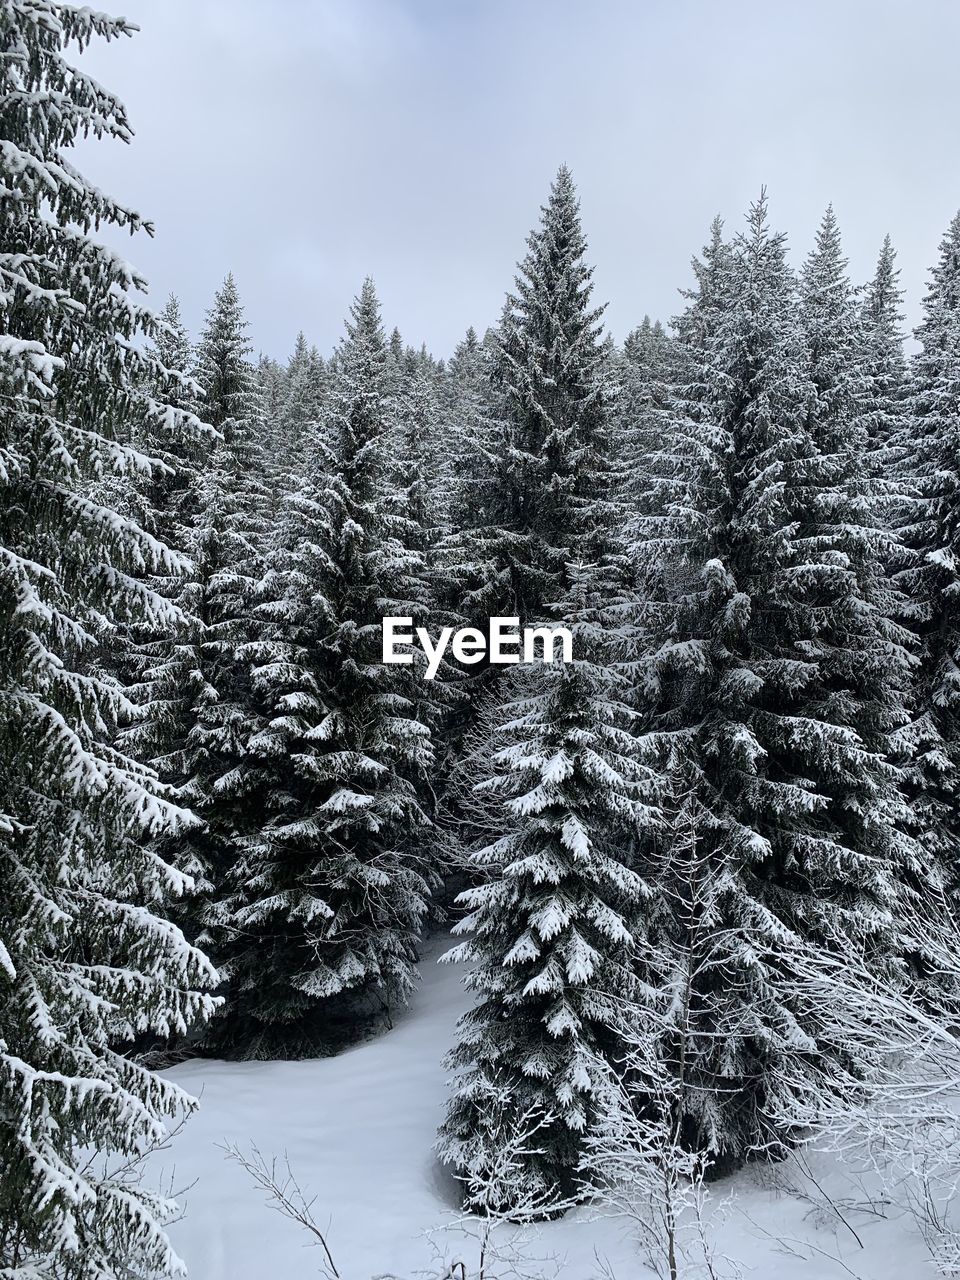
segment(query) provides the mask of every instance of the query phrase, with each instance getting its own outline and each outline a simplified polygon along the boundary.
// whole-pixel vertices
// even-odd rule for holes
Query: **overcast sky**
[[[855,279],[870,275],[883,235],[889,230],[899,253],[912,323],[943,231],[960,204],[960,5],[953,0],[888,3],[880,0],[128,0],[121,11],[142,29],[132,40],[86,52],[82,64],[126,101],[136,133],[133,145],[99,144],[84,150],[83,167],[101,186],[155,220],[157,238],[130,242],[124,252],[149,278],[156,302],[176,291],[194,331],[226,271],[235,273],[258,350],[284,357],[300,328],[327,352],[365,274],[375,276],[388,327],[398,324],[406,340],[446,355],[470,323],[481,329],[496,320],[516,262],[559,163],[568,163],[578,184],[597,288],[613,333],[620,338],[647,313],[668,319],[715,212],[733,229],[765,182],[775,226],[788,232],[795,261],[806,252],[826,203],[835,205]]]

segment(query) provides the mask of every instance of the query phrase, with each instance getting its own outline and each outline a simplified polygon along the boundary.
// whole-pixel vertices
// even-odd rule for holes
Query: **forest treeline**
[[[172,1275],[178,1265],[163,1231],[175,1208],[139,1183],[136,1157],[191,1100],[152,1067],[173,1051],[248,1058],[324,1054],[389,1021],[416,985],[420,940],[452,919],[474,999],[450,1052],[451,1091],[438,1145],[474,1209],[543,1217],[603,1176],[603,1143],[660,1132],[702,1172],[783,1155],[829,1112],[862,1105],[902,1044],[905,1008],[952,1036],[956,1020],[960,654],[960,215],[950,223],[928,282],[915,355],[907,359],[896,253],[885,240],[871,281],[852,283],[831,208],[798,271],[761,195],[737,230],[715,221],[670,324],[643,322],[619,344],[604,329],[572,174],[559,169],[497,322],[441,360],[385,327],[373,281],[363,281],[335,351],[324,357],[301,335],[288,361],[254,356],[239,290],[229,275],[192,338],[173,297],[158,316],[143,302],[144,280],[98,238],[100,226],[148,226],[87,181],[68,160],[78,135],[130,137],[123,104],[65,60],[65,46],[125,33],[124,22],[48,0],[0,3],[0,1140],[0,1276],[10,1279]],[[562,621],[574,634],[574,662],[547,666],[443,668],[437,681],[380,660],[384,615],[428,627]]]

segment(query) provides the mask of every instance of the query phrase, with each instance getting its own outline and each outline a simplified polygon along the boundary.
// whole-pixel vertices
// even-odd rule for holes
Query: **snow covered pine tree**
[[[622,352],[615,352],[614,363],[616,389],[612,414],[615,423],[614,448],[620,470],[619,487],[626,501],[635,509],[642,504],[647,485],[647,458],[656,450],[671,419],[673,341],[664,332],[659,321],[652,325],[648,317],[644,317],[643,323],[626,337]]]
[[[584,261],[586,246],[575,187],[569,170],[560,168],[537,228],[528,237],[528,251],[519,266],[515,294],[507,298],[494,346],[493,377],[497,413],[488,451],[487,497],[474,522],[462,532],[463,562],[472,567],[466,581],[470,599],[460,610],[469,619],[518,614],[524,623],[545,618],[564,592],[567,563],[571,560],[569,516],[587,469],[580,465],[604,421],[608,381],[600,321],[603,308],[591,308],[592,270]]]
[[[562,615],[574,636],[574,661],[536,670],[524,696],[501,710],[510,722],[493,757],[494,773],[481,787],[500,802],[503,835],[471,856],[480,884],[459,897],[469,911],[454,931],[472,935],[447,957],[474,962],[466,984],[478,993],[477,1005],[461,1019],[450,1063],[458,1072],[437,1147],[442,1159],[457,1170],[470,1208],[527,1218],[547,1216],[577,1190],[584,1140],[595,1120],[594,1093],[603,1073],[615,1063],[618,1049],[608,997],[623,983],[631,945],[630,925],[647,893],[644,883],[627,864],[640,828],[657,820],[648,803],[651,776],[639,761],[628,707],[629,681],[617,658],[624,644],[618,621],[622,594],[616,563],[573,567],[574,578]],[[500,1157],[507,1149],[517,1154],[507,1166]]]
[[[233,276],[229,273],[209,308],[197,348],[196,379],[203,392],[204,415],[222,437],[199,472],[199,504],[187,547],[195,568],[184,596],[198,644],[197,691],[176,762],[176,778],[184,799],[204,819],[205,831],[195,838],[187,832],[188,859],[207,878],[221,885],[234,856],[236,837],[258,830],[261,819],[256,767],[247,754],[246,740],[262,723],[244,645],[256,639],[261,631],[254,609],[266,564],[271,502],[265,452],[261,394],[253,366],[245,316]]]
[[[449,602],[450,612],[483,629],[489,616],[518,616],[522,625],[555,618],[569,582],[567,566],[582,557],[576,544],[577,509],[596,480],[593,467],[599,442],[608,430],[613,376],[600,321],[604,309],[591,306],[593,286],[576,190],[569,169],[562,167],[553,183],[538,226],[527,238],[528,250],[518,267],[514,292],[506,298],[499,329],[489,336],[489,353],[461,348],[456,371],[469,426],[475,426],[472,461],[466,462],[467,443],[452,432],[452,448],[461,457],[454,470],[450,509],[461,514],[464,523],[446,539],[442,555],[458,598]],[[481,666],[472,670],[454,730],[463,740],[444,800],[458,823],[473,804],[473,786],[489,769],[492,736],[502,721],[501,708],[514,694],[497,689],[507,668]]]
[[[386,394],[387,353],[374,286],[368,280],[354,306],[337,356],[326,420],[315,425],[309,470],[289,497],[273,573],[267,578],[259,611],[269,624],[267,636],[250,650],[266,720],[246,742],[250,765],[265,772],[262,823],[256,835],[238,840],[239,855],[229,872],[212,931],[230,983],[230,1007],[214,1029],[217,1045],[244,1056],[307,1055],[349,1033],[359,1017],[405,998],[414,984],[418,937],[434,876],[424,836],[428,822],[417,791],[432,757],[429,730],[415,717],[409,669],[380,664],[380,625],[383,615],[415,615],[423,599],[422,560],[394,535],[403,524],[386,484],[391,433]]]
[[[144,529],[190,559],[189,568],[169,577],[154,579],[151,585],[170,598],[182,614],[178,626],[172,628],[166,619],[133,621],[121,632],[117,664],[122,674],[130,676],[129,693],[139,712],[119,737],[123,749],[155,770],[181,805],[196,806],[206,795],[198,780],[202,774],[191,739],[202,705],[210,699],[212,686],[204,671],[202,610],[204,567],[198,555],[200,515],[204,507],[205,475],[218,436],[211,427],[200,436],[187,414],[171,415],[172,421],[147,419],[142,426],[151,434],[138,444],[143,451],[168,465],[136,478],[135,508]],[[185,373],[193,366],[193,352],[176,297],[171,296],[159,319],[152,349],[162,369],[158,396],[171,377],[184,379],[168,398],[174,407],[195,413],[200,389]],[[210,888],[209,828],[196,822],[167,833],[158,842],[157,851],[193,880],[193,892],[178,903],[173,914],[195,935],[194,896]]]
[[[698,957],[685,1033],[684,1141],[723,1169],[756,1152],[778,1153],[849,1075],[869,1071],[869,1062],[820,1004],[803,1005],[791,976],[791,947],[821,949],[830,957],[857,948],[888,981],[901,973],[895,923],[904,869],[916,860],[896,771],[887,758],[891,734],[905,723],[911,660],[908,634],[888,618],[875,513],[864,489],[866,424],[861,400],[855,313],[832,218],[826,220],[804,271],[801,302],[781,236],[770,233],[762,199],[728,252],[713,245],[706,316],[688,315],[682,326],[690,413],[677,420],[651,470],[659,476],[659,507],[641,519],[637,554],[648,584],[647,629],[636,696],[647,717],[647,743],[697,809],[697,897],[712,929],[698,932]],[[667,878],[654,887],[647,949],[690,954],[687,923],[673,909],[689,895]],[[666,833],[650,853],[651,875],[686,863]],[[675,1053],[666,1021],[664,1054]],[[658,966],[638,976],[656,985]]]
[[[864,372],[870,383],[868,428],[870,437],[879,446],[894,444],[902,437],[904,419],[908,413],[907,390],[907,365],[904,351],[903,292],[899,284],[900,271],[896,266],[896,254],[888,235],[884,240],[873,277],[866,287],[862,303],[861,322]],[[888,452],[881,456],[888,467],[892,465]]]
[[[462,1020],[450,1063],[458,1072],[437,1147],[442,1158],[456,1169],[472,1208],[525,1217],[548,1216],[576,1189],[585,1136],[594,1121],[594,1088],[617,1054],[606,997],[621,979],[631,942],[629,922],[646,890],[628,863],[640,826],[652,820],[644,790],[648,778],[630,730],[629,682],[619,664],[627,638],[622,626],[628,575],[616,542],[623,520],[614,493],[605,388],[606,358],[590,296],[590,274],[572,179],[563,168],[552,189],[541,229],[533,234],[500,340],[510,411],[503,494],[512,505],[504,548],[519,556],[509,575],[515,586],[511,608],[541,613],[551,604],[574,633],[574,662],[539,668],[519,668],[497,681],[492,694],[507,698],[479,755],[485,775],[478,786],[497,837],[472,852],[468,865],[480,883],[460,896],[469,913],[456,930],[473,935],[450,955],[475,962],[466,983],[478,993],[478,1003]],[[505,1167],[501,1153],[517,1153]]]
[[[912,493],[902,534],[915,559],[898,577],[909,597],[913,623],[921,638],[924,660],[920,670],[917,723],[914,728],[916,744],[915,808],[925,845],[944,870],[955,894],[960,886],[960,823],[957,808],[960,786],[960,525],[957,506],[960,489],[960,212],[947,228],[924,302],[924,317],[915,334],[923,346],[913,359],[910,412],[902,424],[897,451]]]
[[[214,971],[176,928],[155,914],[182,885],[181,876],[143,848],[143,842],[186,820],[150,775],[112,746],[114,725],[128,713],[123,690],[97,666],[98,641],[108,640],[114,622],[139,617],[160,626],[175,619],[171,604],[144,584],[144,576],[175,574],[184,567],[157,539],[89,496],[102,474],[149,470],[152,463],[129,442],[147,437],[144,417],[176,423],[178,413],[143,390],[163,382],[162,371],[137,340],[157,336],[156,322],[135,297],[145,285],[124,260],[90,238],[93,226],[105,223],[135,231],[148,225],[89,184],[65,155],[80,133],[130,140],[124,108],[114,97],[65,60],[64,49],[129,33],[126,23],[51,0],[3,0],[0,11],[0,618],[0,1268],[5,1276],[72,1280],[170,1276],[181,1269],[162,1228],[174,1207],[135,1183],[135,1155],[164,1133],[165,1119],[189,1102],[178,1088],[123,1055],[123,1047],[139,1034],[180,1032],[211,1013]]]

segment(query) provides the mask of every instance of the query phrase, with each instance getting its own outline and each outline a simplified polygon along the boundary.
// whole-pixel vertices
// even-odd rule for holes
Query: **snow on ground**
[[[267,1158],[286,1155],[327,1239],[342,1280],[366,1280],[388,1273],[403,1280],[438,1275],[455,1257],[465,1260],[468,1280],[476,1276],[477,1246],[456,1224],[456,1186],[431,1154],[445,1096],[442,1056],[452,1041],[456,1019],[467,1002],[458,968],[435,963],[450,943],[442,936],[426,948],[421,989],[393,1030],[333,1058],[296,1062],[236,1063],[193,1059],[170,1073],[202,1101],[199,1111],[158,1158],[156,1171],[184,1188],[185,1217],[172,1228],[173,1243],[187,1264],[191,1280],[304,1280],[323,1275],[321,1251],[307,1246],[308,1234],[269,1207],[245,1171],[225,1158],[220,1146],[233,1142],[246,1151],[254,1142]],[[860,1212],[846,1203],[865,1200],[863,1190],[833,1157],[807,1153],[806,1164],[817,1184],[841,1205],[849,1227],[824,1202],[815,1184],[792,1163],[772,1171],[748,1171],[714,1188],[712,1201],[728,1201],[715,1231],[720,1253],[739,1262],[744,1276],[762,1280],[923,1280],[936,1274],[911,1217],[899,1210]],[[518,1273],[576,1280],[600,1280],[599,1256],[618,1280],[651,1276],[625,1222],[581,1214],[525,1232],[526,1263],[512,1271],[507,1263],[488,1269],[488,1280]],[[719,1265],[718,1276],[737,1274],[728,1264]]]

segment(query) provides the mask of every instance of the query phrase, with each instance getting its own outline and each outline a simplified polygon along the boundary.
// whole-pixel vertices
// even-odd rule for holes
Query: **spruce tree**
[[[290,471],[305,459],[317,422],[321,419],[326,386],[326,371],[324,363],[316,348],[309,346],[304,333],[300,331],[297,336],[295,347],[283,373],[282,386],[274,419],[275,429],[272,446],[281,475]]]
[[[192,367],[193,351],[188,331],[182,316],[179,298],[171,293],[158,315],[158,327],[154,348],[157,359],[181,386],[180,397],[188,407],[195,404],[196,396],[195,386],[186,380],[187,371]]]
[[[136,487],[138,508],[143,525],[186,557],[175,574],[153,578],[152,585],[175,605],[179,615],[177,626],[143,623],[126,626],[119,638],[117,665],[127,678],[136,713],[121,735],[123,748],[155,770],[183,806],[191,806],[203,800],[202,790],[188,785],[194,770],[184,763],[187,739],[208,689],[201,658],[202,630],[195,615],[197,570],[195,561],[196,531],[204,503],[204,476],[219,437],[212,427],[199,423],[194,414],[202,393],[188,373],[193,364],[193,349],[181,317],[178,299],[172,295],[161,314],[153,351],[166,379],[172,379],[180,429],[172,439],[167,418],[146,424],[153,434],[141,446],[164,461],[164,470],[140,478]],[[207,842],[203,823],[197,822],[164,837],[157,850],[191,878],[193,894],[210,888],[208,860],[197,853]],[[190,911],[182,901],[174,909],[179,922],[196,934]]]
[[[146,475],[163,471],[136,443],[185,428],[176,386],[144,344],[160,342],[163,329],[138,298],[146,284],[127,262],[92,238],[95,226],[146,229],[148,225],[89,183],[67,158],[79,134],[129,140],[130,128],[121,102],[65,59],[67,47],[128,35],[128,23],[51,0],[11,0],[0,11],[0,136],[4,141],[0,197],[0,392],[5,408],[0,427],[0,1123],[0,1272],[11,1277],[86,1278],[174,1275],[181,1268],[162,1230],[173,1206],[136,1182],[136,1155],[163,1136],[166,1120],[189,1100],[171,1081],[153,1075],[125,1052],[136,1037],[180,1031],[209,1015],[214,1000],[202,992],[216,977],[208,963],[161,914],[185,881],[143,846],[189,821],[150,772],[115,747],[115,731],[131,710],[123,689],[98,659],[119,626],[133,620],[160,630],[176,623],[177,611],[149,580],[182,572],[181,558],[133,521],[97,500],[102,474]]]
[[[682,351],[690,354],[703,348],[713,335],[727,308],[729,297],[729,272],[732,266],[731,247],[723,238],[723,221],[718,215],[711,223],[709,240],[701,251],[701,258],[693,257],[691,264],[695,279],[695,288],[680,290],[687,303],[686,310],[672,322],[682,343]],[[701,367],[700,361],[693,360],[693,370]]]
[[[885,561],[887,573],[895,583],[914,558],[899,532],[908,516],[914,492],[909,443],[910,430],[909,377],[904,345],[902,298],[895,253],[888,235],[883,243],[874,275],[863,291],[860,321],[861,365],[865,381],[864,423],[869,449],[866,458],[877,499],[879,519],[892,533]],[[915,605],[902,590],[898,606],[902,618],[915,630],[918,613]],[[904,740],[904,751],[915,754],[919,739]]]
[[[432,561],[440,530],[447,521],[447,496],[442,483],[441,413],[438,372],[427,353],[407,350],[398,368],[395,363],[393,372],[394,390],[393,414],[396,425],[395,487],[397,492],[398,512],[409,523],[408,542]]]
[[[153,438],[140,442],[141,446],[164,463],[164,468],[143,479],[138,487],[143,503],[142,523],[181,551],[196,510],[196,476],[211,452],[216,436],[211,428],[202,429],[197,417],[199,406],[199,388],[190,375],[193,367],[193,349],[182,317],[178,297],[171,295],[158,317],[158,327],[153,352],[168,386],[171,403],[181,411],[170,423],[163,418],[153,426]]]
[[[528,236],[528,251],[519,266],[514,293],[507,297],[495,343],[494,368],[497,434],[490,447],[489,501],[483,505],[484,522],[475,519],[463,536],[472,544],[471,557],[483,571],[483,581],[471,590],[473,607],[488,614],[517,615],[526,620],[545,618],[566,589],[566,566],[575,556],[570,544],[571,519],[590,469],[582,463],[607,421],[608,359],[601,336],[601,309],[591,306],[592,270],[585,262],[586,246],[575,188],[569,170],[562,167],[552,185],[539,227]]]
[[[505,596],[506,569],[502,569],[501,588],[491,581],[497,573],[496,561],[491,556],[501,510],[493,479],[501,465],[502,424],[499,420],[500,403],[492,375],[494,342],[482,343],[471,326],[446,366],[442,391],[442,473],[443,504],[449,525],[437,549],[441,570],[440,601],[449,617],[478,625],[496,609],[485,610],[492,597]],[[479,673],[464,673],[467,684]]]
[[[197,349],[197,380],[204,394],[204,416],[222,436],[202,477],[203,498],[191,549],[196,571],[194,613],[202,628],[202,658],[209,694],[194,735],[203,751],[210,755],[208,776],[203,785],[207,798],[224,798],[231,790],[241,763],[253,698],[247,661],[239,650],[258,635],[253,613],[259,587],[266,571],[266,542],[271,505],[270,480],[266,464],[266,425],[247,332],[248,327],[233,276],[228,275],[208,313]]]
[[[409,669],[380,663],[381,618],[415,614],[423,595],[422,560],[403,545],[388,483],[392,425],[387,409],[387,352],[373,283],[368,280],[355,304],[337,355],[327,414],[314,435],[308,472],[288,498],[275,571],[267,576],[259,612],[266,634],[248,649],[254,663],[253,678],[265,721],[246,741],[249,767],[263,772],[259,829],[236,840],[238,854],[213,917],[213,933],[229,979],[230,1005],[214,1031],[217,1047],[246,1056],[311,1053],[351,1032],[357,1021],[404,1000],[414,985],[418,938],[434,877],[426,841],[428,821],[418,792],[432,757],[428,728],[416,718]]]
[[[196,352],[196,392],[214,439],[199,453],[184,453],[178,472],[188,477],[171,534],[189,559],[189,571],[168,584],[185,619],[177,636],[138,637],[136,696],[143,710],[127,736],[128,745],[172,787],[179,803],[190,807],[200,820],[161,848],[193,880],[196,898],[185,902],[181,920],[191,935],[204,938],[204,904],[232,860],[235,834],[256,819],[256,784],[247,771],[245,738],[258,724],[249,668],[240,647],[255,638],[254,599],[263,574],[264,541],[270,509],[262,439],[264,428],[242,306],[233,276],[228,276],[209,310]]]
[[[817,232],[814,248],[807,257],[800,274],[800,320],[805,339],[809,373],[816,394],[810,401],[809,426],[821,453],[832,458],[854,449],[862,453],[866,443],[861,433],[869,389],[862,363],[862,340],[859,309],[847,274],[847,260],[843,257],[839,228],[832,206],[828,206]]]
[[[387,391],[383,403],[384,414],[391,424],[389,452],[391,461],[386,482],[394,520],[394,533],[405,550],[418,557],[420,582],[410,615],[414,626],[426,626],[434,636],[443,626],[463,626],[447,547],[452,495],[449,483],[450,453],[442,395],[444,370],[423,347],[417,352],[408,346],[399,360],[391,346],[388,359]],[[431,782],[431,794],[435,798],[443,793],[458,743],[457,726],[467,699],[458,687],[465,677],[444,658],[434,681],[413,680],[410,690],[416,717],[430,728],[437,749]]]
[[[485,626],[488,616],[516,616],[525,624],[556,617],[569,585],[569,566],[584,558],[577,541],[583,504],[602,506],[623,488],[610,474],[599,480],[596,462],[602,453],[612,458],[610,399],[612,392],[611,356],[600,329],[601,308],[592,307],[592,269],[585,263],[586,245],[575,188],[569,170],[560,169],[516,277],[515,292],[507,297],[499,326],[485,348],[469,355],[469,408],[478,430],[475,438],[451,449],[457,459],[451,508],[464,513],[464,524],[444,541],[442,556],[457,597],[450,611],[475,626]],[[492,731],[499,720],[497,680],[501,668],[481,665],[462,681],[470,700],[463,702],[453,731],[466,745],[453,769],[448,797],[456,813],[484,768],[493,745],[476,731],[482,726]]]
[[[903,293],[899,283],[900,274],[890,236],[885,236],[874,275],[864,291],[861,324],[864,372],[870,387],[870,405],[867,425],[871,441],[877,446],[896,445],[903,433],[907,404],[907,364],[904,348]],[[885,462],[890,455],[883,454]]]
[[[955,814],[960,793],[960,680],[957,673],[960,656],[960,571],[958,433],[960,422],[960,213],[948,226],[924,301],[923,319],[915,334],[922,347],[911,362],[909,413],[898,438],[898,453],[911,486],[901,533],[913,558],[897,577],[912,604],[911,622],[920,635],[923,659],[917,690],[917,716],[914,731],[914,805],[925,846],[955,890],[960,880],[960,825]]]
[[[458,1072],[439,1143],[441,1157],[456,1168],[472,1208],[543,1217],[575,1190],[584,1144],[595,1123],[595,1088],[617,1052],[608,1005],[632,944],[630,928],[644,886],[628,864],[641,825],[649,821],[641,766],[625,700],[630,684],[620,664],[631,612],[630,567],[619,546],[624,517],[615,480],[617,466],[607,401],[607,355],[593,310],[576,201],[568,172],[561,170],[519,280],[519,299],[510,303],[494,351],[503,417],[494,429],[491,453],[508,441],[500,488],[481,499],[511,513],[499,549],[511,606],[522,618],[554,611],[575,634],[573,663],[513,670],[494,685],[479,724],[489,730],[467,751],[455,793],[474,780],[484,826],[493,838],[472,849],[466,865],[477,884],[460,896],[469,914],[456,930],[473,936],[452,955],[475,962],[466,983],[479,994],[476,1006],[462,1020],[451,1064]],[[472,817],[470,796],[461,796],[458,807]],[[505,1170],[502,1150],[518,1153]]]
[[[638,553],[649,595],[637,693],[648,726],[644,746],[697,811],[697,899],[710,930],[697,929],[698,960],[688,974],[691,997],[684,1041],[683,1139],[721,1167],[787,1147],[823,1100],[870,1067],[861,1051],[800,997],[790,949],[857,950],[890,982],[903,979],[894,919],[903,900],[902,871],[917,862],[897,773],[888,758],[891,735],[904,724],[910,637],[885,615],[873,511],[859,488],[865,460],[851,300],[832,220],[828,218],[805,270],[801,298],[786,261],[783,237],[769,233],[763,199],[725,257],[723,305],[711,308],[711,324],[680,327],[699,397],[695,415],[678,419],[657,459],[659,507],[642,520]],[[689,894],[671,879],[686,862],[667,832],[639,863],[660,881],[645,914],[645,955],[689,954]],[[659,962],[638,966],[642,991],[655,992]],[[678,1053],[668,1034],[662,1052],[668,1061]]]
[[[233,274],[228,273],[205,316],[205,324],[197,349],[196,378],[204,393],[204,416],[208,422],[227,437],[244,421],[248,413],[254,382],[253,370],[249,358],[252,350],[246,332],[248,327]]]
[[[647,458],[658,446],[667,417],[672,411],[675,374],[672,357],[672,344],[659,322],[653,323],[645,316],[642,324],[628,335],[615,359],[615,376],[616,394],[613,406],[613,429],[621,462],[621,485],[625,498],[634,505],[641,505],[648,483]]]
[[[445,958],[472,962],[466,985],[477,993],[477,1004],[461,1020],[449,1064],[457,1071],[438,1145],[441,1158],[457,1170],[470,1208],[522,1217],[546,1217],[577,1190],[585,1140],[595,1128],[597,1086],[618,1057],[609,999],[621,984],[632,946],[631,926],[647,889],[626,861],[641,829],[655,820],[644,797],[649,784],[631,729],[628,679],[618,657],[623,638],[618,608],[624,589],[619,561],[602,558],[575,568],[562,616],[573,632],[574,660],[521,676],[514,701],[505,704],[490,774],[480,785],[501,825],[498,838],[472,852],[471,863],[479,883],[459,896],[467,913],[454,930],[470,936]],[[505,1165],[503,1151],[513,1151],[516,1157]]]
[[[489,350],[471,325],[446,365],[442,386],[443,486],[451,536],[456,539],[457,531],[470,525],[484,523],[483,513],[490,497],[486,484],[496,463],[494,452],[494,409]],[[464,554],[469,550],[465,540],[455,544]],[[451,557],[451,565],[456,568],[455,557]]]

